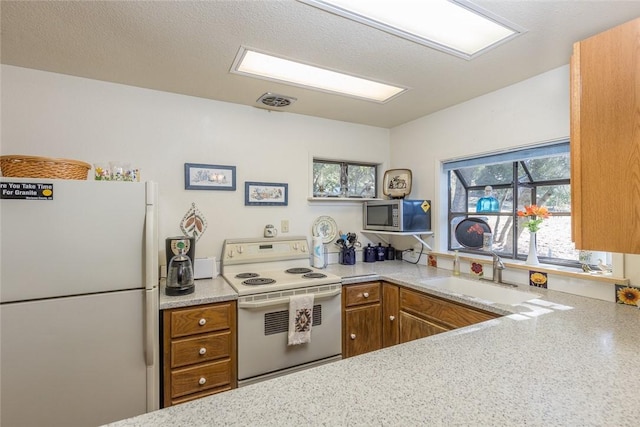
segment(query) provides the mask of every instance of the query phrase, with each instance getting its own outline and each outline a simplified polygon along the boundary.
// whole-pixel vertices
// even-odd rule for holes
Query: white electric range
[[[295,371],[341,359],[341,277],[310,267],[311,256],[306,238],[302,236],[249,239],[228,239],[224,242],[221,260],[221,272],[226,281],[238,292],[238,385],[242,386]],[[310,293],[314,294],[313,320],[310,343],[288,346],[289,297],[293,295]]]
[[[221,273],[230,285],[237,291],[240,296],[310,287],[341,282],[340,277],[310,266],[310,259],[311,255],[307,241],[305,237],[281,238],[239,239],[227,239],[224,243],[221,261]]]

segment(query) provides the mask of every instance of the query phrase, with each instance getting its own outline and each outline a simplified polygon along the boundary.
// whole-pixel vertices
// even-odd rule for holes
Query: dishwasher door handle
[[[268,299],[257,301],[238,301],[238,308],[252,309],[255,308],[261,308],[285,304],[289,304],[290,298],[288,297],[283,297],[279,298]],[[328,298],[336,296],[341,294],[341,287],[330,291],[314,293],[314,301]]]

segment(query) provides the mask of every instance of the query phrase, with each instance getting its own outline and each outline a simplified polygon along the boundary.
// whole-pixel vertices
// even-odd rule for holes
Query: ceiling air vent
[[[261,103],[269,107],[277,108],[281,108],[286,107],[290,105],[297,100],[297,98],[271,93],[266,93],[260,96],[256,102]]]

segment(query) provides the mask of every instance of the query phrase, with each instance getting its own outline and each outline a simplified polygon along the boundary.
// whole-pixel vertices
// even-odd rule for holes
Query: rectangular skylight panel
[[[406,89],[369,80],[281,58],[245,49],[241,49],[235,63],[234,70],[239,73],[306,87],[310,87],[380,102],[384,102],[406,90]]]
[[[299,0],[322,9],[431,47],[439,48],[449,53],[455,53],[468,59],[472,56],[489,47],[518,34],[511,23],[500,23],[498,18],[487,13],[481,13],[478,7],[472,5],[463,0],[450,1],[445,0]]]

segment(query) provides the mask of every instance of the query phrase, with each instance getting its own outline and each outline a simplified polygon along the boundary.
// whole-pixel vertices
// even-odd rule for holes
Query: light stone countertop
[[[388,425],[395,426],[419,425],[520,426],[636,426],[640,417],[640,309],[633,307],[537,288],[533,292],[541,295],[540,299],[512,306],[487,306],[478,301],[464,301],[490,311],[515,313],[504,317],[373,352],[161,410],[112,424],[121,427],[146,426],[207,426],[218,425],[273,426],[303,425],[354,426]],[[330,266],[328,271],[345,277],[345,283],[381,279],[438,294],[424,285],[430,278],[449,275],[449,271],[397,262]],[[369,276],[348,278],[360,274]]]
[[[233,300],[237,300],[238,296],[236,291],[220,276],[210,279],[203,279],[195,280],[195,289],[192,294],[177,296],[169,296],[165,294],[165,279],[161,280],[160,285],[159,310],[177,308]]]

